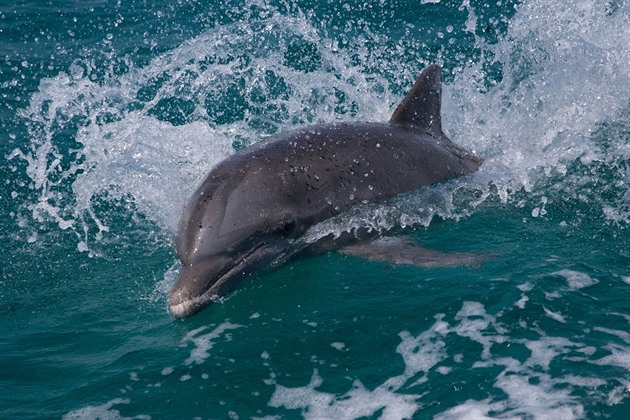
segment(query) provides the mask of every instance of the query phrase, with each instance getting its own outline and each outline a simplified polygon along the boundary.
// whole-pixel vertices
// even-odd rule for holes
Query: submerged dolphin
[[[422,186],[470,174],[479,168],[481,160],[453,144],[441,130],[441,67],[434,65],[425,69],[387,123],[335,123],[310,126],[276,136],[235,153],[213,168],[191,198],[180,221],[176,242],[182,268],[168,299],[171,314],[176,317],[186,317],[192,315],[231,289],[247,274],[262,266],[283,261],[298,251],[292,245],[312,226],[349,209],[359,203],[380,202]],[[363,248],[357,255],[366,255]]]

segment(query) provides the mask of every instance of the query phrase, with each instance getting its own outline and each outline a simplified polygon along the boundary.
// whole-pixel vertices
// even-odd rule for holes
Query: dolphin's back
[[[478,169],[479,161],[462,149],[455,146],[445,137],[436,138],[426,132],[414,128],[390,124],[360,123],[352,124],[336,123],[327,125],[314,126],[282,135],[258,149],[250,152],[241,161],[248,166],[247,174],[241,181],[243,200],[255,193],[272,196],[286,205],[293,205],[293,211],[308,224],[320,221],[362,202],[383,201],[401,193],[426,185],[468,174]],[[242,194],[234,190],[233,194]]]
[[[271,140],[236,153],[221,163],[210,172],[191,200],[182,220],[178,237],[178,249],[190,248],[190,244],[180,244],[183,238],[195,238],[187,232],[202,230],[216,243],[217,251],[223,248],[225,239],[233,240],[263,233],[267,227],[286,230],[286,235],[299,236],[307,227],[347,210],[357,204],[365,202],[381,202],[401,193],[427,185],[468,174],[477,170],[480,162],[473,156],[454,145],[444,136],[437,138],[417,127],[372,123],[335,123],[324,125],[317,125],[279,135]]]
[[[440,114],[442,77],[439,65],[426,68],[387,123],[336,123],[311,126],[282,134],[235,153],[213,169],[193,195],[182,216],[177,237],[177,249],[183,264],[191,264],[197,259],[232,251],[236,244],[244,245],[262,235],[280,232],[286,238],[297,237],[310,226],[349,209],[361,202],[379,202],[422,186],[472,173],[478,169],[480,160],[452,143],[442,131]]]

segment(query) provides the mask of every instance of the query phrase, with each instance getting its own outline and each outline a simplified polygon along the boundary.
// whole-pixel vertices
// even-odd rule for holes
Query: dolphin
[[[338,122],[309,126],[274,136],[235,153],[214,167],[193,194],[183,212],[176,237],[176,245],[182,268],[168,298],[170,313],[175,317],[191,316],[235,287],[244,277],[260,268],[278,265],[300,251],[295,245],[310,227],[346,211],[360,203],[383,202],[395,196],[424,186],[470,174],[478,170],[482,161],[473,154],[455,145],[442,131],[441,120],[442,71],[440,66],[432,65],[423,70],[413,86],[392,115],[388,123]],[[360,256],[369,255],[364,246],[354,248]],[[375,248],[375,252],[384,247],[382,243]]]

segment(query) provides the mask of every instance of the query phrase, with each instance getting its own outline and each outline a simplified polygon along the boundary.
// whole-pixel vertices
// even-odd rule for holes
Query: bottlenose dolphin
[[[309,126],[275,136],[235,153],[214,167],[192,196],[182,215],[176,238],[177,250],[182,266],[179,276],[168,297],[170,313],[177,318],[192,315],[234,287],[244,276],[261,267],[283,262],[300,250],[292,246],[312,226],[348,210],[359,203],[380,202],[423,186],[470,174],[479,168],[481,160],[467,151],[454,145],[442,131],[441,120],[442,73],[440,66],[434,65],[424,70],[387,123],[334,123]],[[364,245],[355,248],[356,255],[367,255]],[[382,242],[375,249],[384,248]]]

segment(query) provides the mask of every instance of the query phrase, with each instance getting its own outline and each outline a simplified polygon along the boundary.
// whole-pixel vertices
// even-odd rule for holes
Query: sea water
[[[0,4],[0,245],[3,258],[0,291],[0,418],[436,418],[628,418],[630,401],[630,3],[622,0],[545,0],[267,1],[15,1]],[[367,261],[334,253],[297,259],[274,271],[256,273],[238,290],[191,319],[175,320],[166,311],[166,297],[180,267],[173,247],[176,224],[187,198],[212,166],[235,151],[280,132],[309,124],[339,121],[386,121],[424,66],[434,63],[444,66],[443,127],[451,139],[486,159],[478,174],[408,193],[384,205],[364,205],[310,230],[309,240],[366,227],[384,234],[401,225],[405,239],[441,252],[475,252],[492,256],[478,267],[422,268]]]

